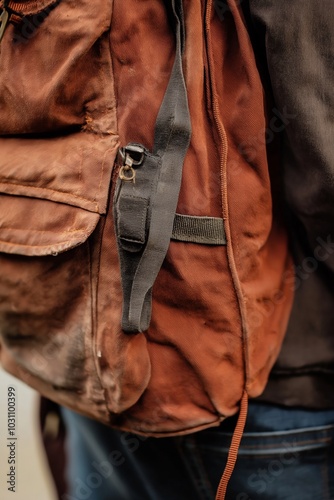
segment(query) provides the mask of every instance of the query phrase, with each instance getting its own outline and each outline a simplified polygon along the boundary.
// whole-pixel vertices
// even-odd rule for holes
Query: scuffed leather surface
[[[6,35],[1,43],[0,74],[7,77],[0,79],[0,135],[34,133],[44,134],[84,126],[98,133],[115,133],[115,116],[112,110],[115,106],[111,83],[112,79],[110,55],[108,48],[108,31],[112,10],[112,0],[100,0],[93,2],[86,0],[77,0],[75,3],[69,0],[63,0],[37,28],[31,35],[24,36],[25,32],[21,25],[9,24],[6,29]],[[101,87],[106,88],[102,97],[100,91]]]
[[[91,275],[91,258],[88,238],[106,211],[111,177],[118,141],[116,130],[116,115],[108,32],[112,10],[112,2],[100,2],[100,6],[86,2],[81,3],[62,0],[30,37],[22,40],[21,24],[8,26],[0,48],[0,118],[0,180],[1,204],[0,302],[1,362],[6,369],[54,400],[102,420],[108,420],[103,389],[97,374],[93,332],[94,289],[97,281]]]
[[[108,198],[110,177],[118,142],[116,127],[116,110],[108,32],[112,11],[112,2],[104,0],[92,3],[87,0],[81,0],[74,3],[68,0],[62,0],[43,22],[35,22],[36,31],[30,32],[24,22],[8,25],[0,49],[0,83],[0,192],[59,201],[95,212],[105,213]],[[37,11],[41,2],[31,2]]]
[[[38,257],[8,257],[4,254],[0,255],[1,274],[0,283],[1,359],[4,368],[16,375],[45,394],[54,395],[59,402],[78,408],[89,405],[94,413],[105,418],[103,391],[97,377],[92,356],[91,317],[91,302],[88,243],[66,253],[60,259],[52,256]],[[85,399],[85,406],[80,402]]]
[[[119,134],[121,143],[139,142],[152,147],[155,121],[173,64],[175,44],[167,13],[168,1],[120,0],[99,3],[100,9],[83,0],[74,4],[69,0],[63,0],[45,20],[38,35],[22,48],[23,54],[42,52],[43,64],[28,85],[36,91],[30,95],[21,75],[31,64],[26,60],[13,71],[11,91],[4,80],[0,114],[10,111],[11,119],[3,126],[2,135],[16,134],[0,138],[0,187],[7,195],[28,196],[27,212],[34,201],[60,209],[57,216],[47,209],[36,228],[63,225],[66,233],[73,223],[87,225],[97,213],[102,215],[95,231],[82,245],[60,255],[41,258],[0,255],[5,272],[0,278],[0,328],[4,340],[0,357],[5,368],[25,380],[48,397],[119,428],[152,435],[178,434],[208,427],[235,413],[245,386],[252,397],[262,391],[282,340],[292,297],[282,282],[282,274],[289,266],[285,233],[273,216],[266,150],[263,139],[266,124],[263,93],[247,31],[235,0],[229,0],[231,11],[220,21],[211,3],[184,1],[186,36],[184,66],[193,133],[185,163],[178,210],[181,214],[223,217],[228,238],[227,248],[172,242],[154,287],[152,323],[148,331],[137,335],[125,335],[120,328],[122,297],[117,249],[111,209],[115,172],[110,186],[111,169]],[[13,58],[18,48],[11,45],[12,27],[0,52],[0,69],[11,72],[7,50]],[[50,347],[49,362],[36,369],[31,351],[35,345],[40,356]],[[40,43],[43,37],[51,37],[50,49],[60,48],[50,71],[50,58]],[[109,57],[106,48],[107,24],[111,22]],[[18,102],[26,112],[24,122],[19,122]],[[25,218],[27,230],[33,227],[32,218]],[[240,145],[252,147],[252,158]],[[27,138],[26,133],[35,133],[37,139]],[[71,153],[82,145],[79,156]],[[75,27],[69,29],[68,15]],[[85,15],[77,15],[86,6]],[[22,159],[29,160],[27,170]],[[31,285],[35,294],[27,293]],[[60,56],[64,64],[56,64]]]

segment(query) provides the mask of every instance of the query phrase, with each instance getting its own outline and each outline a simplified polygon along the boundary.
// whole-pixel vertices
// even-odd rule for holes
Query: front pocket
[[[119,412],[134,404],[146,388],[150,374],[150,363],[144,336],[125,336],[120,329],[119,298],[114,287],[109,286],[109,280],[115,281],[117,270],[114,266],[110,268],[110,253],[109,240],[112,235],[110,231],[103,244],[100,238],[105,217],[76,206],[74,198],[71,205],[48,200],[14,195],[2,194],[0,200],[0,343],[1,361],[5,369],[24,380],[50,398],[108,423],[106,399],[108,393],[108,411]],[[102,244],[107,251],[108,266],[102,273],[96,269]],[[109,227],[112,220],[107,216]],[[103,346],[99,345],[102,334]],[[100,305],[96,312],[96,301]]]
[[[86,341],[92,337],[90,260],[87,239],[94,230],[100,219],[100,215],[72,206],[40,199],[16,196],[0,195],[0,326],[2,341],[22,367],[54,387],[78,391],[83,389],[88,360],[91,355],[91,348]]]
[[[96,133],[115,133],[116,128],[115,111],[115,103],[109,43],[109,32],[112,14],[112,1],[98,0],[91,2],[87,0],[78,0],[74,2],[67,0],[10,2],[10,6],[20,15],[12,17],[5,30],[0,47],[0,135],[39,134],[58,133],[65,130],[70,131],[83,128]]]

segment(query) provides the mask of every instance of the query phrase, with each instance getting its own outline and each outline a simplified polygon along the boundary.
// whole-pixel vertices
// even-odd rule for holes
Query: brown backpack
[[[275,142],[276,118],[265,111],[263,91],[247,30],[237,0],[228,0],[224,8],[211,0],[195,2],[171,0],[37,0],[1,2],[0,89],[0,304],[1,363],[5,369],[52,400],[116,428],[151,436],[166,436],[192,432],[214,426],[238,411],[242,400],[241,431],[248,399],[262,393],[283,339],[292,299],[289,256],[277,198],[279,187]]]

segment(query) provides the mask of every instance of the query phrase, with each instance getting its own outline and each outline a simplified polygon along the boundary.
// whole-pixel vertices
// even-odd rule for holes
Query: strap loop
[[[222,218],[208,217],[192,216],[176,214],[174,219],[174,223],[172,237],[173,240],[199,244],[212,245],[226,245],[226,240],[224,226],[224,222]]]

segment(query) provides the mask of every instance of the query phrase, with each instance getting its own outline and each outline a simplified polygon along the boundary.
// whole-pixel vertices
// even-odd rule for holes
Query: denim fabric
[[[212,500],[225,464],[229,446],[236,419],[229,419],[217,428],[213,428],[187,436],[170,438],[147,438],[113,430],[63,408],[62,413],[67,428],[68,480],[71,488],[68,494],[62,496],[62,500]],[[267,499],[296,500],[334,500],[334,410],[310,411],[302,409],[278,407],[251,402],[245,431],[240,448],[238,461],[228,488],[227,500],[263,500]]]

